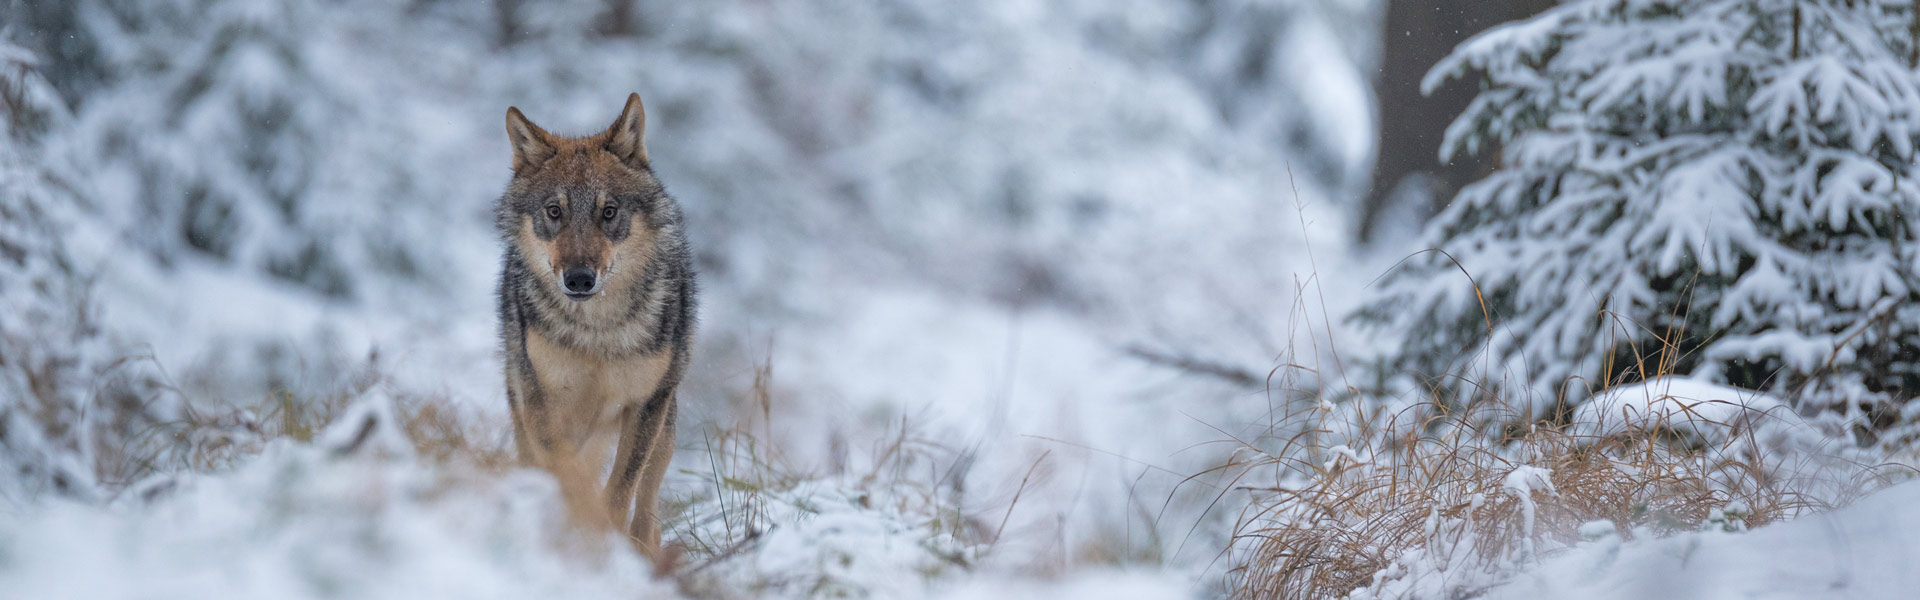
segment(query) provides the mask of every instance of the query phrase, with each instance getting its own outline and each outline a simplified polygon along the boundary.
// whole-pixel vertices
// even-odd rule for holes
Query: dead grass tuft
[[[464,463],[489,471],[503,471],[519,465],[506,428],[479,414],[476,410],[458,405],[443,397],[401,397],[396,400],[395,410],[404,430],[421,460],[436,463]]]
[[[388,383],[371,362],[339,392],[309,397],[276,390],[257,404],[246,406],[206,407],[197,402],[181,400],[178,418],[158,422],[116,447],[120,457],[104,479],[118,489],[146,477],[178,473],[215,472],[227,469],[262,451],[269,443],[284,439],[308,444],[349,412],[348,407],[377,393],[386,393],[398,427],[421,460],[436,464],[457,464],[498,472],[517,465],[505,428],[470,407],[461,406],[445,396],[394,394],[380,389]],[[168,382],[158,386],[162,392],[186,398],[180,388]]]
[[[1582,524],[1605,520],[1624,539],[1698,530],[1711,520],[1729,529],[1756,526],[1843,504],[1870,487],[1877,479],[1875,468],[1863,467],[1853,476],[1837,476],[1813,463],[1770,464],[1751,436],[1737,436],[1717,446],[1671,444],[1658,435],[1598,437],[1576,435],[1563,428],[1541,426],[1517,436],[1491,435],[1468,424],[1506,421],[1463,414],[1450,417],[1451,426],[1434,428],[1430,417],[1407,428],[1377,415],[1339,414],[1322,405],[1320,418],[1338,421],[1308,428],[1278,454],[1249,449],[1233,467],[1250,474],[1272,470],[1282,486],[1236,488],[1255,497],[1235,527],[1235,547],[1244,549],[1232,574],[1234,596],[1244,598],[1339,598],[1376,583],[1376,574],[1394,573],[1398,559],[1420,553],[1453,572],[1498,573],[1579,542]],[[1506,483],[1522,467],[1547,468],[1552,490],[1536,484],[1524,499]],[[1398,432],[1354,448],[1330,443],[1336,430]],[[1472,578],[1462,578],[1460,593],[1476,592]]]

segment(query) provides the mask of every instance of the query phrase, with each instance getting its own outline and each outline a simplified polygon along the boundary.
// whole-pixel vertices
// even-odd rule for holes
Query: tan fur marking
[[[554,258],[557,254],[551,244],[538,238],[534,231],[534,226],[530,218],[524,220],[520,229],[516,235],[516,244],[527,253],[527,264],[532,265],[547,265],[548,269],[528,269],[545,285],[555,285],[557,280]]]
[[[657,235],[652,230],[636,223],[630,229],[630,234],[616,247],[611,248],[608,265],[607,282],[610,290],[617,289],[624,292],[633,286],[653,259]],[[620,299],[623,303],[627,300],[624,296]],[[638,219],[637,215],[628,218]]]
[[[652,394],[667,371],[671,360],[671,350],[610,361],[595,353],[565,347],[532,330],[526,333],[527,350],[543,392],[549,427],[557,434],[555,439],[562,440],[576,451],[594,438],[617,433],[620,410],[625,407],[645,402]]]

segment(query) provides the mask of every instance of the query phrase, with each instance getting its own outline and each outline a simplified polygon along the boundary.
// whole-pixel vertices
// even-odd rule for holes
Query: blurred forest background
[[[652,583],[634,556],[579,562],[545,548],[559,504],[549,482],[494,464],[509,446],[491,296],[501,254],[489,212],[510,173],[502,116],[510,105],[559,134],[602,130],[630,91],[645,98],[654,168],[687,211],[705,297],[696,357],[685,393],[668,536],[688,557],[674,593],[701,595],[917,595],[985,572],[1117,586],[1134,595],[1316,593],[1414,580],[1418,567],[1377,578],[1416,537],[1326,551],[1366,561],[1270,571],[1262,536],[1347,509],[1288,503],[1366,463],[1394,473],[1427,442],[1480,444],[1502,469],[1544,460],[1525,432],[1573,426],[1615,386],[1691,378],[1721,402],[1779,407],[1795,430],[1736,453],[1747,474],[1697,473],[1687,527],[1811,468],[1828,484],[1860,475],[1829,466],[1903,462],[1920,419],[1920,198],[1910,180],[1920,128],[1920,15],[1909,2],[1808,0],[1123,0],[941,2],[289,0],[0,0],[0,522],[0,557],[63,538],[45,557],[0,563],[0,584],[56,590],[82,565],[172,581],[163,590],[292,597],[623,593]],[[381,459],[341,458],[337,431],[365,420],[393,433]],[[1475,490],[1437,486],[1402,509],[1418,520]],[[1780,519],[1840,503],[1837,482],[1822,499],[1760,510]],[[1674,446],[1679,458],[1734,438],[1700,433]],[[1516,568],[1520,546],[1499,545],[1487,573]],[[224,563],[290,576],[219,579]],[[370,479],[388,483],[375,500],[347,489]],[[127,594],[117,579],[88,583],[102,597]],[[1469,577],[1439,594],[1498,583]]]

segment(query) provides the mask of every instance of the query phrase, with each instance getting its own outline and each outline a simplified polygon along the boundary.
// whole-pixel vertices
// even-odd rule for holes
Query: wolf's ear
[[[519,173],[537,166],[554,156],[556,152],[555,145],[546,131],[531,122],[516,108],[510,107],[507,112],[506,127],[513,154],[512,165],[514,172]]]
[[[648,169],[649,159],[644,141],[645,123],[645,110],[638,93],[630,94],[621,114],[609,130],[606,149],[628,165],[638,169]]]

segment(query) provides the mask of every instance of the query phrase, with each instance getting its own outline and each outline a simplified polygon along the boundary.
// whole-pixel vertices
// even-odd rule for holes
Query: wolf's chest
[[[619,411],[626,406],[644,403],[658,386],[670,363],[670,353],[666,351],[610,359],[596,353],[562,346],[535,331],[527,331],[526,349],[558,437],[580,443],[605,429],[617,427]]]

